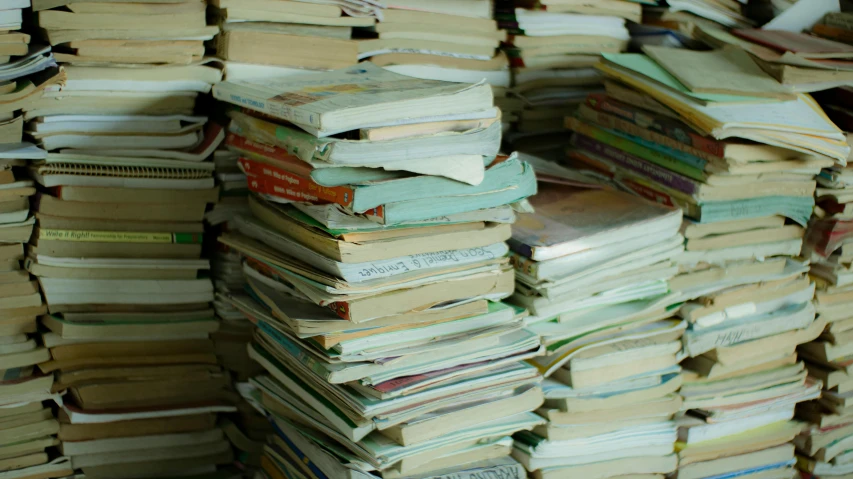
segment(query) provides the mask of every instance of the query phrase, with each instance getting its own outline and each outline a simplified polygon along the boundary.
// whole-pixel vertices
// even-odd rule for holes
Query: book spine
[[[662,148],[672,150],[687,156],[680,156],[679,159],[701,170],[710,162],[720,159],[708,153],[673,139],[668,136],[658,133],[612,115],[595,110],[583,104],[578,110],[581,117],[602,127],[611,130],[658,145]]]
[[[853,33],[850,29],[824,24],[816,24],[813,28],[813,32],[819,36],[840,42],[849,44],[853,43]]]
[[[624,103],[614,101],[602,94],[592,94],[587,97],[586,105],[595,110],[621,118],[642,128],[656,132],[680,143],[684,144],[718,158],[725,158],[725,143],[705,137],[694,132],[687,126],[681,123]]]
[[[306,202],[317,204],[333,203],[348,208],[352,206],[355,190],[345,186],[329,187],[320,185],[309,178],[304,177],[272,165],[246,158],[239,158],[239,167],[248,176],[248,184],[251,191],[262,194],[266,194],[291,201]]]
[[[137,232],[92,231],[45,229],[39,229],[38,235],[39,239],[60,241],[79,242],[122,243],[146,243],[169,244],[201,244],[203,240],[203,233],[171,233]]]
[[[518,271],[531,276],[536,277],[538,272],[538,262],[532,260],[519,254],[513,252],[509,257],[511,265]]]
[[[257,92],[242,88],[238,85],[227,82],[223,82],[213,86],[213,94],[216,99],[240,106],[269,115],[275,118],[295,123],[308,125],[321,128],[320,115],[314,113],[302,112],[291,106],[284,103],[286,100],[276,96],[270,98]]]
[[[848,13],[842,13],[838,12],[836,13],[828,13],[824,20],[824,23],[830,26],[842,29],[849,30],[853,30],[853,17]]]
[[[579,148],[587,150],[615,163],[620,166],[637,173],[642,176],[689,195],[697,194],[698,184],[694,181],[669,170],[636,157],[614,147],[602,143],[581,134],[575,134],[571,142]]]
[[[796,329],[802,329],[808,327],[814,320],[814,311],[811,307],[807,307],[803,310],[792,315],[779,317],[757,322],[734,326],[711,332],[706,332],[694,334],[690,331],[684,336],[685,348],[689,355],[693,357],[720,347],[729,346],[751,340]]]
[[[287,446],[296,457],[301,462],[319,479],[329,479],[310,458],[294,444],[284,431],[273,421],[271,423],[278,436]]]
[[[597,127],[591,124],[582,122],[573,117],[567,121],[567,126],[574,131],[617,148],[652,163],[696,180],[702,180],[705,176],[703,171],[660,152],[651,149]]]
[[[304,351],[273,327],[269,325],[264,321],[258,321],[256,326],[271,338],[296,360],[327,381],[330,379],[329,371],[308,353]]]

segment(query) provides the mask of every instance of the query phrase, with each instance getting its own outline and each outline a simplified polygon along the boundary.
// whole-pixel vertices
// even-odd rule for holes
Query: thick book
[[[213,87],[214,98],[262,112],[311,130],[319,137],[363,127],[394,123],[414,116],[436,116],[486,110],[493,106],[493,98],[490,86],[484,83],[473,85],[412,78],[387,71],[368,62],[337,71],[277,80],[225,81]]]
[[[542,184],[538,195],[530,199],[536,211],[533,215],[524,215],[513,227],[513,236],[510,244],[514,251],[526,257],[539,261],[575,253],[591,248],[625,241],[631,237],[652,234],[662,230],[671,230],[673,237],[681,225],[681,211],[637,199],[629,194],[607,190],[570,189],[566,187]]]

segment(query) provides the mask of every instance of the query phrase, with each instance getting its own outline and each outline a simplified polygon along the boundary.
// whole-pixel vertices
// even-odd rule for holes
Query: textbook
[[[368,63],[330,73],[310,75],[284,83],[275,81],[259,82],[244,81],[232,82],[227,81],[216,85],[213,91],[217,99],[249,108],[293,123],[320,137],[369,125],[391,124],[409,116],[394,112],[416,110],[427,116],[445,115],[487,109],[492,106],[492,96],[488,84],[458,85],[445,82],[415,79],[392,73]],[[308,103],[287,100],[288,94],[296,98],[321,88],[334,87],[337,93],[329,97],[319,97]],[[337,105],[340,100],[349,103],[345,111]],[[346,89],[347,85],[370,88],[362,90]],[[384,105],[393,105],[392,109],[381,110]]]

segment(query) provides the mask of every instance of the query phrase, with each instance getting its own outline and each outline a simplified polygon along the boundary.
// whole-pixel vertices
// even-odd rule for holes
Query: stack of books
[[[497,16],[500,26],[509,31],[506,51],[510,58],[513,71],[513,91],[523,98],[525,106],[520,113],[516,128],[522,135],[537,135],[561,130],[563,118],[579,104],[587,94],[601,89],[601,77],[593,68],[602,52],[617,53],[626,49],[630,38],[625,25],[627,19],[639,22],[640,4],[619,0],[613,0],[594,6],[586,3],[553,1],[533,2],[521,0],[505,0],[497,3]]]
[[[35,345],[27,335],[36,332],[36,318],[45,312],[38,285],[22,267],[25,255],[24,246],[33,232],[35,220],[30,214],[29,199],[37,193],[33,181],[26,179],[26,165],[30,161],[45,157],[44,151],[28,143],[0,144],[3,151],[0,155],[0,336],[5,337],[0,348],[0,370],[6,370],[5,374],[0,375],[0,380],[18,380],[31,375],[33,362],[26,365],[8,365],[21,362],[4,355],[35,350]]]
[[[537,478],[578,477],[614,477],[631,474],[661,475],[675,471],[677,462],[673,450],[677,432],[671,417],[680,410],[681,398],[675,393],[681,384],[679,363],[684,322],[674,316],[678,299],[669,293],[666,280],[677,273],[675,258],[683,251],[683,240],[678,231],[682,220],[681,210],[660,206],[611,189],[581,189],[559,184],[540,183],[538,195],[531,199],[536,214],[522,214],[513,228],[512,257],[518,279],[513,303],[528,309],[531,314],[526,320],[529,330],[540,335],[547,354],[532,360],[544,377],[545,404],[537,411],[548,423],[515,436],[514,456]]]
[[[53,376],[40,374],[34,365],[49,359],[49,352],[26,334],[36,331],[35,316],[39,311],[33,311],[29,322],[20,321],[16,324],[0,323],[0,402],[0,470],[5,477],[30,478],[36,477],[48,479],[64,477],[74,474],[69,459],[57,454],[55,447],[59,444],[56,435],[60,427],[52,412],[50,400],[61,401],[59,394],[52,394]]]
[[[156,3],[151,5],[134,3],[108,4],[73,3],[65,1],[37,1],[33,6],[38,24],[54,47],[56,60],[62,64],[67,80],[61,85],[50,86],[45,93],[27,112],[28,132],[45,150],[99,157],[98,161],[122,157],[199,162],[209,157],[221,137],[217,128],[207,128],[207,117],[194,114],[197,96],[210,91],[211,85],[221,80],[222,72],[204,57],[204,41],[213,38],[218,28],[206,25],[205,2]]]
[[[299,73],[299,69],[318,70],[329,70],[349,66],[358,62],[362,53],[358,42],[352,40],[354,28],[368,28],[376,25],[376,17],[381,14],[381,2],[370,0],[316,2],[308,0],[269,1],[261,0],[213,0],[213,16],[220,25],[221,32],[215,41],[217,56],[227,61],[226,70],[230,80],[276,76]]]
[[[847,457],[853,435],[853,412],[847,409],[846,398],[850,394],[853,383],[850,379],[849,369],[852,355],[850,333],[853,323],[850,270],[851,259],[849,226],[853,218],[846,207],[853,199],[849,194],[849,165],[825,168],[817,178],[816,208],[808,229],[802,255],[811,261],[810,273],[816,284],[814,303],[820,320],[826,325],[816,341],[799,346],[798,353],[805,361],[810,376],[824,383],[820,399],[802,404],[797,409],[797,418],[809,425],[795,440],[799,456],[798,467],[806,473],[821,477],[841,477],[852,472]],[[848,121],[846,106],[850,104],[850,96],[844,88],[827,91],[815,96],[835,123],[849,132],[852,124]]]
[[[826,321],[815,318],[814,286],[807,276],[808,264],[799,259],[804,229],[814,204],[815,176],[822,168],[845,164],[849,151],[842,132],[828,120],[814,100],[804,95],[793,95],[759,69],[743,51],[694,52],[647,46],[645,55],[607,55],[599,67],[609,80],[607,96],[591,96],[576,118],[566,119],[574,133],[569,161],[610,183],[661,203],[681,206],[686,218],[681,230],[685,239],[679,274],[669,282],[685,303],[678,313],[688,324],[683,340],[685,355],[682,394],[687,417],[679,422],[679,479],[762,472],[770,477],[790,477],[794,458],[792,440],[798,429],[790,424],[796,404],[819,396],[821,381],[811,378],[797,355],[797,346],[819,337]],[[729,77],[734,67],[751,82],[738,82]]]
[[[480,0],[423,2],[415,0],[396,0],[386,3],[387,9],[382,12],[382,19],[374,28],[378,38],[360,41],[361,57],[395,72],[416,77],[468,83],[475,83],[484,79],[492,85],[507,88],[511,83],[509,63],[505,54],[495,52],[501,42],[506,40],[506,31],[499,30],[493,16],[493,0]]]
[[[248,179],[252,216],[236,218],[233,231],[219,240],[243,255],[249,294],[233,293],[227,298],[259,326],[249,353],[268,373],[253,379],[251,396],[272,418],[277,430],[261,463],[270,476],[303,468],[290,457],[291,430],[354,469],[380,472],[383,477],[407,477],[509,455],[513,433],[534,427],[543,420],[531,412],[543,402],[536,368],[522,362],[540,352],[538,336],[522,329],[521,311],[499,302],[514,291],[514,276],[506,256],[514,203],[520,209],[537,188],[532,168],[513,156],[499,156],[500,125],[456,129],[454,118],[465,118],[494,108],[489,85],[453,83],[404,77],[366,62],[341,71],[263,82],[224,82],[214,87],[215,97],[246,107],[234,113],[226,145],[244,155],[239,162]]]
[[[4,151],[0,161],[0,234],[0,471],[13,477],[42,477],[46,479],[63,477],[73,472],[67,459],[47,454],[60,442],[54,437],[60,427],[46,401],[59,398],[53,395],[53,375],[42,374],[36,365],[51,359],[48,350],[37,341],[37,318],[46,312],[38,285],[22,267],[24,259],[24,245],[31,235],[35,220],[29,216],[29,199],[36,191],[32,181],[24,180],[19,168],[27,163],[23,160],[44,157],[44,152],[30,144],[2,145]]]
[[[50,360],[39,365],[42,372],[56,376],[55,392],[68,390],[59,413],[61,452],[89,477],[119,477],[211,470],[232,460],[230,445],[215,425],[215,412],[236,410],[227,401],[228,377],[218,364],[211,335],[220,326],[210,305],[214,298],[209,262],[201,259],[204,213],[220,196],[213,177],[214,163],[205,161],[225,138],[223,128],[196,114],[196,99],[222,78],[221,70],[204,57],[204,43],[219,30],[206,24],[205,2],[177,2],[148,4],[39,1],[33,6],[39,27],[44,31],[68,77],[62,85],[52,86],[25,112],[29,133],[48,154],[30,163],[29,174],[40,188],[31,205],[37,223],[27,249],[26,268],[39,279],[49,314],[42,318],[43,344],[50,349]]]
[[[23,19],[23,9],[28,9],[31,5],[29,0],[11,0],[3,3],[0,7],[0,29],[3,33],[0,36],[0,64],[9,62],[13,57],[25,56],[28,52],[31,38],[29,34],[20,31],[22,27]]]

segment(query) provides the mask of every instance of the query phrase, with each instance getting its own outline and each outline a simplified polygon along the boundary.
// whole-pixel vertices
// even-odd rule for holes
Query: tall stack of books
[[[0,204],[2,208],[0,215],[0,472],[15,477],[32,477],[55,478],[67,476],[73,472],[67,458],[48,455],[59,442],[55,436],[59,428],[47,401],[59,397],[52,394],[53,376],[40,373],[36,365],[50,359],[49,351],[39,343],[37,336],[37,318],[46,312],[37,284],[22,267],[24,256],[24,245],[32,233],[34,221],[29,216],[28,198],[36,192],[32,182],[23,180],[15,172],[23,163],[22,159],[44,157],[43,151],[28,144],[3,145],[12,159],[0,159]]]
[[[29,143],[22,142],[23,126],[23,110],[29,108],[43,93],[48,86],[64,79],[48,47],[28,47],[30,36],[17,31],[21,26],[21,9],[29,7],[29,1],[4,2],[0,11],[0,22],[4,31],[0,38],[0,74],[3,85],[0,95],[0,210],[0,475],[18,478],[40,477],[45,479],[63,477],[73,473],[68,459],[58,454],[56,436],[59,426],[52,413],[50,400],[59,400],[53,392],[53,376],[41,373],[37,365],[50,359],[49,351],[40,343],[37,334],[37,319],[46,312],[38,284],[23,267],[25,246],[33,231],[35,220],[30,214],[29,199],[36,194],[34,183],[26,177],[26,167],[30,161],[44,159],[45,152]]]
[[[688,415],[679,422],[679,479],[762,472],[769,477],[791,477],[795,448],[790,442],[799,429],[790,423],[796,404],[819,396],[821,381],[810,378],[797,354],[797,346],[815,339],[823,329],[824,319],[815,320],[814,286],[806,275],[809,266],[799,258],[804,230],[814,204],[815,176],[822,168],[845,163],[849,151],[842,134],[809,96],[791,94],[737,51],[693,52],[646,46],[647,55],[607,55],[599,68],[609,80],[607,96],[591,96],[576,118],[566,119],[574,133],[569,162],[625,189],[658,202],[680,206],[686,218],[681,230],[685,239],[679,274],[669,282],[685,303],[678,313],[688,323],[683,341],[686,356],[681,392]],[[742,82],[731,79],[733,65],[752,81]]]
[[[513,70],[513,91],[520,95],[525,105],[519,116],[516,129],[520,137],[560,132],[564,118],[591,92],[601,90],[601,77],[592,67],[597,63],[601,52],[617,53],[626,50],[630,37],[625,25],[626,19],[640,21],[640,4],[624,0],[613,0],[592,6],[588,3],[549,1],[504,0],[497,2],[497,16],[500,26],[509,31],[506,51],[509,56]],[[557,150],[566,146],[559,136],[555,140]],[[540,141],[535,137],[531,140],[534,145]]]
[[[517,433],[513,455],[537,478],[580,477],[604,478],[640,473],[653,478],[676,471],[677,462],[673,451],[677,430],[671,419],[680,409],[681,397],[675,393],[680,385],[679,364],[684,321],[673,317],[678,299],[669,293],[666,280],[677,273],[675,258],[682,252],[681,211],[653,204],[610,189],[583,189],[557,184],[540,183],[538,195],[531,199],[536,214],[523,214],[513,228],[512,259],[516,269],[517,289],[511,301],[529,310],[528,329],[540,335],[547,354],[532,360],[544,377],[545,404],[537,412],[548,422],[530,432]]]
[[[52,394],[53,376],[40,374],[35,365],[51,358],[47,349],[38,344],[32,334],[36,329],[36,316],[44,309],[39,300],[34,307],[0,310],[5,316],[0,325],[0,404],[0,472],[8,477],[23,478],[38,477],[48,479],[68,476],[74,473],[69,460],[55,453],[55,448],[59,443],[56,436],[60,426],[53,414],[49,400],[59,400],[59,395]],[[10,317],[15,321],[8,321],[4,313],[17,310],[19,315]],[[3,298],[1,302],[14,301],[14,298]],[[0,288],[8,288],[8,284],[0,283]]]
[[[385,477],[408,477],[508,456],[515,431],[532,429],[543,420],[531,412],[542,404],[539,374],[523,361],[541,352],[537,335],[522,329],[521,311],[499,302],[514,291],[514,277],[506,256],[514,203],[520,208],[537,189],[533,169],[513,156],[499,156],[500,125],[460,127],[470,120],[452,120],[494,108],[489,85],[453,83],[404,77],[366,62],[340,71],[267,82],[224,82],[213,88],[216,98],[246,107],[234,113],[227,144],[242,155],[239,163],[248,177],[252,215],[233,221],[235,230],[219,240],[243,255],[249,293],[228,296],[259,328],[249,352],[268,372],[252,380],[251,396],[272,418],[277,431],[261,462],[270,477],[316,465],[329,477],[344,477],[339,470],[375,471]]]
[[[269,1],[261,0],[213,0],[213,15],[222,29],[216,41],[217,57],[227,60],[226,75],[233,80],[285,75],[299,73],[299,69],[316,70],[329,70],[349,66],[358,62],[361,54],[359,43],[352,40],[354,28],[373,27],[380,12],[381,2],[370,0],[316,2],[308,0]]]
[[[209,262],[201,259],[204,211],[219,198],[211,162],[205,162],[224,138],[223,128],[196,114],[196,99],[221,78],[221,70],[204,57],[204,41],[212,39],[219,29],[206,23],[206,2],[104,3],[38,1],[33,5],[38,26],[43,30],[68,78],[63,84],[52,87],[26,111],[29,132],[48,153],[45,158],[30,163],[29,173],[40,188],[31,205],[37,223],[27,250],[26,268],[38,278],[50,313],[42,318],[44,345],[50,349],[50,360],[39,365],[43,373],[57,376],[54,391],[69,391],[59,412],[61,452],[71,460],[71,466],[91,477],[136,477],[163,473],[206,472],[232,460],[230,445],[215,424],[216,412],[236,410],[227,401],[228,377],[219,366],[210,334],[219,329],[212,307],[213,286],[207,274]]]
[[[851,236],[848,230],[853,218],[846,207],[853,199],[849,194],[850,172],[849,165],[825,168],[817,178],[818,186],[815,196],[817,204],[806,235],[803,256],[810,260],[810,273],[817,286],[814,302],[819,318],[826,327],[815,341],[800,346],[798,350],[800,356],[805,359],[809,375],[824,384],[820,399],[800,405],[797,410],[797,418],[809,425],[795,440],[799,456],[798,466],[803,472],[819,477],[841,477],[851,472],[848,459],[849,444],[853,437],[853,411],[849,411],[845,398],[850,395],[851,382],[848,370],[852,355],[850,333],[853,322],[850,273],[851,255],[849,247]],[[832,120],[846,131],[851,129],[847,108],[850,104],[850,96],[845,89],[834,89],[815,95]],[[851,136],[847,133],[848,144]]]

